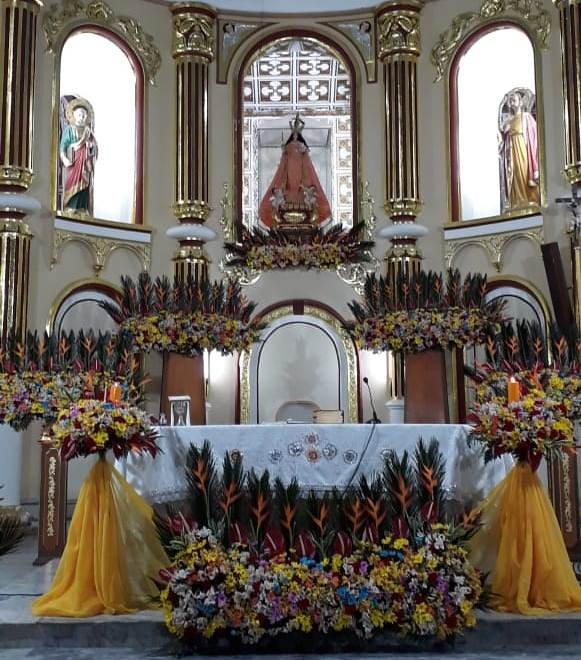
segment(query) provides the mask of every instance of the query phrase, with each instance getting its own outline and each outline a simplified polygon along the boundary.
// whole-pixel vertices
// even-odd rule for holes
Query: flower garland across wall
[[[291,236],[280,230],[265,231],[259,228],[250,230],[243,228],[240,243],[226,243],[224,247],[229,255],[225,263],[227,268],[238,267],[258,271],[293,268],[328,270],[334,270],[341,265],[368,262],[372,260],[371,249],[375,246],[373,241],[360,240],[360,236],[365,224],[361,223],[346,232],[340,224],[328,229],[315,228],[313,234],[307,237]]]
[[[134,352],[171,352],[191,356],[199,355],[205,350],[216,350],[226,354],[248,350],[257,339],[264,326],[250,319],[256,305],[242,296],[240,284],[232,281],[198,283],[191,279],[186,282],[177,281],[172,285],[167,277],[158,277],[154,282],[148,273],[143,272],[139,277],[136,285],[130,277],[122,278],[122,299],[120,305],[109,303],[101,304],[119,326],[119,332]]]
[[[356,320],[352,326],[352,335],[359,348],[376,352],[385,351],[416,353],[439,348],[459,347],[481,343],[485,340],[488,332],[497,329],[502,317],[502,304],[498,301],[485,304],[486,277],[481,275],[468,275],[462,283],[459,270],[448,270],[445,284],[443,274],[422,271],[410,280],[402,277],[394,288],[386,277],[367,276],[364,292],[364,302],[353,301],[349,306]]]

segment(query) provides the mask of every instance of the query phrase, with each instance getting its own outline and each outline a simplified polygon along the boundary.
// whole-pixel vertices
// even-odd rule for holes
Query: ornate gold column
[[[581,0],[553,0],[560,13],[560,21],[562,56],[562,70],[564,105],[565,149],[565,175],[571,185],[581,183],[581,87],[580,83],[581,75]]]
[[[572,208],[574,216],[570,229],[571,239],[573,286],[573,297],[577,327],[581,327],[581,217],[575,204],[581,177],[581,0],[553,0],[559,12],[561,41],[565,154],[565,175],[572,188]],[[579,522],[580,499],[581,495],[579,487],[579,465],[577,456],[563,455],[560,460],[550,460],[549,465],[549,487],[554,507],[569,554],[573,561],[578,577],[581,558],[581,530]],[[580,437],[580,426],[576,423],[576,437],[578,442]]]
[[[26,216],[40,210],[40,204],[26,193],[32,180],[33,172],[33,112],[37,16],[42,3],[37,0],[0,0],[0,346],[4,343],[7,336],[13,332],[23,339],[27,323],[30,247],[31,234],[25,220]],[[1,495],[5,498],[4,505],[18,505],[20,501],[20,478],[22,463],[22,445],[21,434],[4,425],[0,429],[0,437],[3,455],[0,464],[0,482],[5,485]]]
[[[191,276],[198,280],[208,279],[208,259],[203,243],[216,239],[216,233],[204,225],[211,211],[208,201],[208,89],[209,67],[214,58],[216,11],[207,5],[195,3],[172,5],[171,10],[173,18],[173,43],[172,52],[176,67],[176,161],[174,213],[180,224],[168,230],[167,235],[179,241],[179,248],[173,258],[175,276],[181,279]]]
[[[27,214],[36,212],[40,207],[37,201],[25,195],[33,177],[33,113],[37,15],[42,3],[37,0],[1,0],[2,26],[0,80],[0,308],[0,331],[3,338],[14,332],[23,337],[26,330],[28,293],[30,240],[31,234],[24,219]]]
[[[377,8],[376,17],[378,32],[378,56],[383,65],[383,73],[385,89],[385,162],[386,196],[384,208],[393,223],[379,232],[379,236],[391,240],[391,247],[385,257],[388,277],[391,281],[396,296],[397,283],[401,276],[409,277],[420,270],[422,255],[416,244],[418,238],[427,234],[427,229],[414,222],[422,207],[419,192],[419,159],[417,120],[418,105],[417,92],[417,64],[420,53],[420,14],[424,0],[390,0]],[[393,399],[400,400],[404,394],[403,359],[392,356],[390,363]]]

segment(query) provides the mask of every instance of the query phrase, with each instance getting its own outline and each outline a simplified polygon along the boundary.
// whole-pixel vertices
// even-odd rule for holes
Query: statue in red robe
[[[276,228],[285,221],[285,216],[292,214],[303,214],[306,221],[315,225],[324,223],[332,216],[329,202],[323,190],[309,154],[309,148],[302,134],[305,123],[298,114],[290,123],[291,135],[283,147],[280,161],[275,174],[259,206],[259,220],[269,228]]]

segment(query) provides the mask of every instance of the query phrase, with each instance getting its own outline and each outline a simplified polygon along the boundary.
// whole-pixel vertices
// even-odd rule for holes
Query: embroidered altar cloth
[[[342,489],[351,484],[356,485],[361,474],[369,476],[381,470],[386,453],[394,449],[400,456],[406,449],[412,455],[420,436],[426,441],[435,436],[446,463],[446,488],[450,498],[460,501],[479,501],[504,477],[513,465],[511,457],[500,459],[485,465],[477,447],[468,446],[467,439],[469,427],[461,425],[444,425],[380,424],[375,426],[358,424],[326,425],[300,424],[159,427],[159,444],[163,452],[154,460],[149,456],[130,455],[116,463],[117,468],[142,496],[154,503],[176,501],[187,497],[187,486],[185,474],[187,452],[192,442],[200,447],[206,438],[212,445],[216,466],[220,469],[225,452],[241,452],[245,471],[254,468],[258,474],[267,468],[272,478],[279,477],[287,484],[295,476],[303,490],[329,490],[335,487]]]

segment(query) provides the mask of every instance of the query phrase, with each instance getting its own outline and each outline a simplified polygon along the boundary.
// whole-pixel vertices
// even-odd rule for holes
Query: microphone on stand
[[[381,422],[377,414],[375,406],[371,388],[369,384],[369,380],[367,377],[363,377],[363,381],[367,387],[369,395],[370,403],[372,410],[373,415],[372,419],[368,420],[366,423],[380,424]]]

